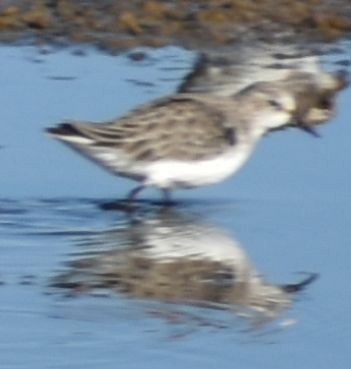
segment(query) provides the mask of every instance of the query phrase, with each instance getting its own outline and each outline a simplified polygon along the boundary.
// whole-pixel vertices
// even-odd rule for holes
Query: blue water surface
[[[176,192],[175,197],[185,206],[182,210],[202,213],[210,223],[240,243],[254,265],[267,280],[282,283],[301,279],[299,272],[319,273],[319,279],[297,296],[290,309],[282,315],[282,324],[272,323],[262,329],[251,331],[230,314],[213,309],[201,311],[210,320],[226,322],[224,329],[214,325],[202,326],[187,319],[176,325],[149,312],[154,308],[144,301],[120,295],[83,295],[78,298],[69,298],[48,288],[49,281],[82,247],[82,240],[91,233],[124,225],[124,217],[118,212],[101,210],[96,204],[102,201],[123,198],[134,183],[112,176],[46,136],[43,130],[65,119],[100,121],[111,119],[142,103],[174,91],[194,59],[193,53],[172,47],[156,50],[146,50],[146,57],[140,62],[133,61],[126,55],[115,57],[89,50],[78,56],[74,49],[56,50],[3,45],[0,49],[0,122],[0,199],[0,367],[5,369],[78,368],[234,368],[247,369],[263,367],[274,369],[316,368],[320,369],[345,368],[350,364],[351,298],[350,280],[351,240],[351,173],[349,166],[351,156],[350,87],[338,95],[338,112],[330,122],[319,129],[322,136],[319,140],[293,129],[269,135],[259,144],[252,158],[235,176],[215,186]],[[142,195],[146,198],[157,198],[158,193],[150,189]],[[345,57],[351,58],[350,44],[344,43]]]

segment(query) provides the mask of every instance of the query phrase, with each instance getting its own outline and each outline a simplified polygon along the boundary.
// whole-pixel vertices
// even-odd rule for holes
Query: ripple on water
[[[251,161],[236,177],[218,186],[176,195],[177,205],[165,211],[158,202],[140,201],[138,211],[132,217],[116,207],[115,198],[123,198],[131,183],[108,176],[39,133],[44,128],[66,117],[97,120],[109,119],[139,104],[175,89],[177,84],[173,77],[177,71],[178,55],[186,68],[192,56],[178,49],[151,51],[140,68],[125,58],[111,58],[88,52],[85,58],[76,58],[69,53],[59,52],[40,56],[42,63],[31,63],[15,48],[0,51],[0,59],[10,68],[4,75],[0,71],[2,108],[1,140],[2,196],[0,203],[0,327],[0,356],[4,367],[22,368],[111,367],[126,363],[140,367],[157,363],[162,366],[203,367],[213,366],[251,368],[262,365],[273,368],[319,367],[346,367],[349,342],[347,338],[351,297],[348,285],[350,278],[350,198],[349,193],[350,171],[346,170],[350,153],[349,88],[341,95],[338,115],[322,129],[323,138],[315,141],[292,131],[275,134],[263,141]],[[343,56],[332,56],[327,68],[340,68],[339,59],[348,59],[349,51]],[[262,75],[262,69],[247,64],[249,77]],[[301,271],[319,273],[321,278],[311,285],[313,274],[292,275]],[[26,48],[20,52],[33,56],[34,50]],[[17,101],[21,109],[13,109],[13,101]],[[228,75],[218,82],[227,85]],[[145,198],[158,196],[148,191]],[[33,84],[39,95],[33,94]],[[293,291],[305,287],[304,292]]]

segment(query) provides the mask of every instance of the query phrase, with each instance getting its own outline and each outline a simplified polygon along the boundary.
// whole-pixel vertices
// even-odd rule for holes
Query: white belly
[[[165,188],[183,187],[183,188],[200,186],[212,184],[220,181],[231,175],[240,168],[242,164],[246,161],[250,153],[249,149],[246,148],[241,150],[234,150],[212,159],[190,162],[174,160],[163,160],[148,164],[144,167],[144,171],[146,178],[145,184],[147,185]]]
[[[133,162],[128,156],[117,150],[108,150],[95,146],[86,146],[77,149],[89,158],[103,166],[115,174],[127,177],[142,182],[148,186],[154,186],[162,188],[188,188],[212,184],[220,181],[231,175],[240,168],[242,164],[246,161],[252,150],[252,146],[248,144],[241,144],[217,157],[205,160],[185,161],[171,159],[167,159],[151,162]]]

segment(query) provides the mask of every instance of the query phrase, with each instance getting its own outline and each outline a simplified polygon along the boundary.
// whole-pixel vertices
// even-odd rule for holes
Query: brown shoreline
[[[91,1],[87,0],[4,0],[0,5],[0,42],[24,40],[32,43],[41,44],[83,43],[96,45],[111,52],[115,52],[137,46],[162,46],[170,44],[193,48],[198,48],[230,45],[252,39],[269,41],[278,38],[286,40],[300,38],[315,41],[332,41],[349,34],[351,27],[351,3],[346,0],[331,1],[327,0],[308,0],[304,1],[286,0],[201,0],[197,1],[175,0],[120,1],[114,0]]]

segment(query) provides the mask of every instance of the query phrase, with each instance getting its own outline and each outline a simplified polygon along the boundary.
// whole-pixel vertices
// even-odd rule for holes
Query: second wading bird
[[[181,188],[189,188],[212,184],[222,180],[236,172],[249,157],[258,141],[266,132],[290,125],[296,112],[296,100],[294,95],[276,83],[266,83],[262,82],[251,88],[246,89],[232,96],[222,97],[199,94],[177,94],[158,100],[134,110],[125,116],[107,123],[66,122],[47,130],[53,136],[88,158],[102,166],[114,174],[141,182],[128,195],[128,200],[133,200],[142,189],[149,186],[160,188],[167,196],[172,189]]]

